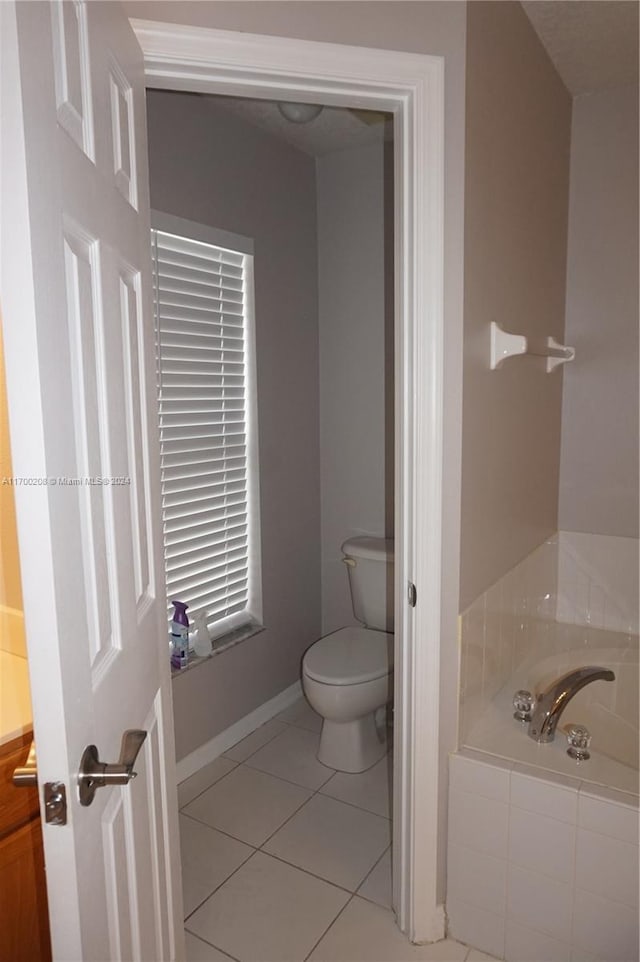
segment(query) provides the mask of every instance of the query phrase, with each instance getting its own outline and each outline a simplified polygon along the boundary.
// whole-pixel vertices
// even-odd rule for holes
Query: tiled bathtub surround
[[[580,624],[622,633],[639,634],[639,543],[637,539],[563,531],[558,534],[557,593],[556,620],[567,623]]]
[[[460,742],[466,745],[472,730],[494,697],[521,667],[574,648],[585,650],[606,647],[625,649],[638,647],[638,540],[568,532],[560,532],[541,545],[482,595],[460,617],[461,671],[460,711]],[[637,717],[637,710],[632,707],[631,718]],[[616,633],[615,646],[611,638],[612,631]]]
[[[633,796],[604,789],[596,791],[587,782],[555,775],[541,776],[541,771],[465,750],[450,757],[447,913],[450,935],[510,962],[635,962],[638,958],[638,808]]]

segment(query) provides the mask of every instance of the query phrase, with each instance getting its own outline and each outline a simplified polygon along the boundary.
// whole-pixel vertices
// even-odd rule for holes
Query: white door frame
[[[444,188],[444,61],[441,57],[132,20],[132,25],[143,50],[148,86],[277,100],[299,100],[388,111],[395,113],[395,369],[396,415],[395,452],[396,610],[394,814],[394,903],[400,927],[413,942],[434,941],[444,937],[444,909],[437,901],[440,613],[442,499]],[[409,607],[407,593],[409,582],[417,587],[417,606]]]

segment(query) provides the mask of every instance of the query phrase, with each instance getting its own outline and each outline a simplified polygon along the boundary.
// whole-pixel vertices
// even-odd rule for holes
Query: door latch
[[[409,581],[408,588],[408,602],[410,606],[415,608],[417,601],[417,592],[415,584]]]
[[[98,788],[113,785],[127,785],[131,779],[136,777],[137,773],[132,770],[139,751],[147,735],[146,731],[140,730],[128,730],[123,734],[119,761],[115,764],[101,762],[95,745],[89,745],[83,753],[78,774],[79,798],[81,805],[90,806]]]
[[[47,782],[44,786],[44,796],[45,818],[46,823],[59,826],[67,825],[67,817],[66,788],[63,782]]]

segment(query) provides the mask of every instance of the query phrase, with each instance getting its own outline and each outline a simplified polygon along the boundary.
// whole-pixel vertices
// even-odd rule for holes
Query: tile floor
[[[345,775],[321,765],[316,758],[321,720],[302,699],[179,786],[180,821],[187,962],[411,962],[480,962],[490,957],[449,939],[432,946],[412,946],[396,928],[391,910],[390,805],[391,770],[389,756],[361,775]]]

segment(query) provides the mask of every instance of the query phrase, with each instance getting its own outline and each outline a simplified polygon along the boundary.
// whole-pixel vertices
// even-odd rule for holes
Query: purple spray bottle
[[[173,668],[182,668],[186,666],[188,661],[188,639],[189,623],[186,611],[189,605],[177,600],[171,600],[174,606],[174,610],[171,625],[171,664]]]

